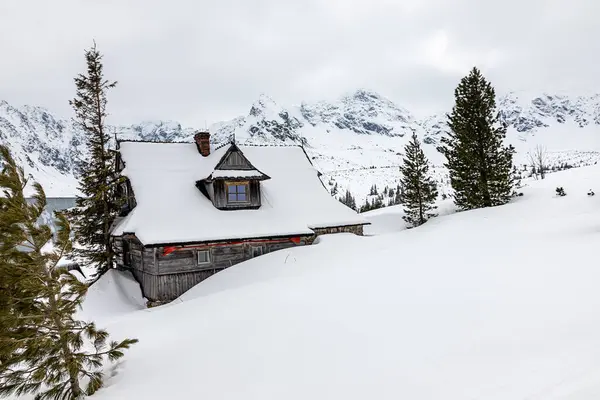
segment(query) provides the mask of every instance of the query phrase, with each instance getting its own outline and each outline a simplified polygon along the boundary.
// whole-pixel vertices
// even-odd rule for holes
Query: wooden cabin
[[[210,133],[202,132],[195,135],[195,143],[176,143],[120,141],[118,145],[117,164],[124,179],[118,195],[126,199],[121,215],[112,227],[113,246],[117,255],[116,263],[119,268],[129,269],[140,284],[144,296],[154,304],[169,302],[210,276],[237,263],[278,250],[309,244],[320,234],[346,232],[362,235],[364,225],[368,223],[363,217],[331,197],[302,147],[296,146],[239,146],[233,143],[215,149],[210,146]]]

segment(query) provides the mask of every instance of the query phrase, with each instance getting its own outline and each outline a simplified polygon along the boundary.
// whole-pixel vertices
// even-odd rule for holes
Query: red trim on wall
[[[295,244],[300,244],[301,240],[301,237],[294,237],[287,239],[256,240],[236,241],[232,242],[209,244],[200,245],[184,246],[165,246],[162,255],[166,256],[176,251],[182,250],[193,249],[203,249],[213,247],[217,247],[235,245],[248,243],[249,244],[258,243],[262,244],[267,243],[284,243],[290,241]]]

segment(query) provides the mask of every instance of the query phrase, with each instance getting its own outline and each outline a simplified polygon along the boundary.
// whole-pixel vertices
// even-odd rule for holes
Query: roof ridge
[[[237,145],[239,146],[254,147],[302,147],[302,145],[296,144],[249,144],[243,143],[242,145],[241,143]]]
[[[138,143],[145,143],[168,144],[193,144],[193,141],[164,141],[156,140],[134,139],[117,139],[117,143],[125,143],[129,142]],[[300,144],[267,144],[245,143],[235,143],[237,146],[252,147],[304,147]],[[214,150],[217,150],[232,144],[232,142],[226,142],[219,144],[214,144]]]
[[[231,142],[227,142],[225,143],[224,143],[220,145],[215,146],[214,151],[215,149],[215,151],[220,149],[226,146],[231,145]]]
[[[135,139],[117,139],[117,143],[124,143],[128,142],[141,143],[147,143],[168,144],[174,144],[172,143],[179,144],[191,144],[195,142],[185,141],[157,141],[153,140]]]

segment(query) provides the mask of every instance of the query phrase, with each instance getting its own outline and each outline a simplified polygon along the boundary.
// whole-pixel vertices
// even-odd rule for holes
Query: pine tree
[[[403,190],[401,185],[399,184],[398,183],[396,190],[394,202],[394,204],[401,204],[402,200]]]
[[[335,197],[338,193],[339,190],[338,185],[338,184],[337,181],[331,190],[331,195]]]
[[[372,201],[371,206],[371,210],[379,209],[380,208],[385,207],[385,205],[383,202],[383,197],[382,195],[379,195]]]
[[[356,200],[355,199],[351,192],[347,189],[345,194],[344,196],[339,198],[339,201],[344,204],[348,207],[354,210],[357,210]]]
[[[359,212],[361,213],[369,211],[372,209],[368,197],[365,201],[365,205],[364,203],[360,208]]]
[[[0,397],[15,395],[35,394],[35,400],[56,399],[77,399],[95,393],[103,384],[102,363],[105,358],[114,361],[122,357],[125,349],[138,340],[132,339],[107,343],[108,333],[99,329],[92,323],[75,319],[75,313],[81,306],[87,287],[65,269],[58,267],[59,260],[71,250],[70,227],[67,218],[60,213],[56,215],[58,228],[55,250],[48,252],[47,247],[52,239],[51,229],[46,225],[38,225],[37,221],[46,206],[46,197],[40,184],[34,184],[35,194],[33,204],[28,204],[23,195],[23,190],[27,182],[22,169],[18,167],[5,146],[0,146],[0,155],[4,163],[0,179],[0,188],[3,194],[0,203],[0,228],[3,234],[0,246],[0,282],[12,297],[8,302],[4,293],[0,294],[0,301],[10,309],[0,311],[0,345],[1,351],[0,376]],[[81,384],[82,378],[88,381],[84,389]]]
[[[11,157],[7,147],[0,146],[0,163],[2,163],[2,173],[0,173],[0,216],[0,285],[0,372],[11,358],[19,352],[19,346],[14,345],[20,338],[27,334],[31,331],[19,323],[19,318],[24,315],[29,315],[35,312],[35,303],[18,301],[22,297],[31,297],[31,293],[27,289],[26,283],[21,278],[21,269],[27,268],[28,257],[19,247],[23,242],[23,228],[28,218],[26,214],[14,209],[13,204],[25,204],[26,200],[23,195],[23,190],[27,182],[22,168],[16,166]],[[31,212],[38,214],[32,207]]]
[[[454,200],[456,205],[463,210],[500,205],[509,201],[513,192],[512,159],[515,149],[511,146],[502,146],[506,133],[506,127],[499,124],[496,108],[494,88],[485,79],[477,68],[473,68],[469,75],[463,78],[455,91],[455,105],[449,117],[450,134],[441,140],[442,144],[438,149],[447,159],[446,167],[449,171],[451,185],[454,191]]]
[[[432,178],[428,175],[429,165],[416,134],[413,133],[411,140],[405,147],[405,157],[403,160],[403,164],[400,168],[402,175],[401,182],[404,189],[401,198],[405,213],[404,220],[409,223],[411,227],[416,227],[424,223],[431,217],[436,215],[431,211],[437,208],[433,204],[437,197],[437,192],[436,185]]]
[[[88,73],[78,75],[75,80],[77,90],[75,99],[70,102],[75,112],[75,123],[85,132],[88,157],[78,165],[79,175],[79,189],[83,196],[76,196],[76,207],[68,214],[73,223],[76,242],[78,246],[75,251],[87,264],[96,267],[96,278],[107,271],[113,265],[113,252],[110,239],[110,228],[120,209],[122,202],[116,195],[119,180],[114,159],[108,148],[109,138],[105,125],[107,99],[106,94],[108,90],[115,87],[116,83],[105,80],[103,73],[102,57],[95,45],[85,52]]]

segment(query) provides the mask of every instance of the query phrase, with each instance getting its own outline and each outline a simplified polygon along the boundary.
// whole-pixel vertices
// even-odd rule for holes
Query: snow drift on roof
[[[209,179],[237,178],[252,179],[264,179],[269,178],[259,171],[255,169],[251,170],[214,170]]]
[[[262,206],[257,210],[220,211],[196,188],[195,182],[205,178],[214,171],[214,167],[228,150],[228,146],[217,149],[207,157],[201,157],[193,143],[170,143],[122,142],[120,149],[125,165],[123,174],[129,178],[137,201],[137,207],[114,229],[113,234],[134,233],[143,244],[168,244],[216,240],[304,234],[312,234],[312,228],[369,223],[365,219],[330,196],[302,149],[297,146],[279,147],[238,146],[244,154],[257,169],[272,178],[261,183]]]

